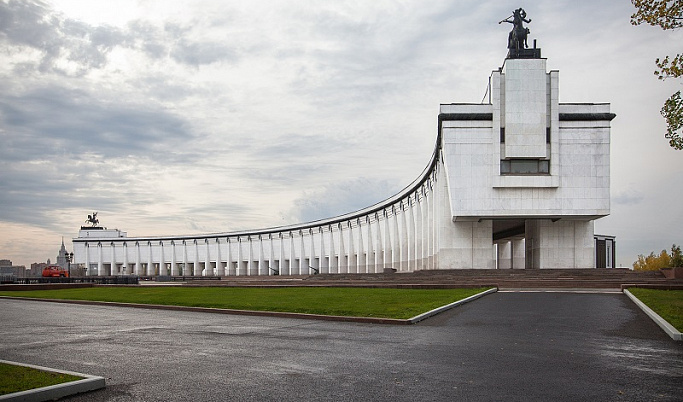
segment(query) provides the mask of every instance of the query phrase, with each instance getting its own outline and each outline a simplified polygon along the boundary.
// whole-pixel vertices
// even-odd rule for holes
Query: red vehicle
[[[42,272],[42,277],[69,277],[69,275],[68,271],[57,265],[50,265],[46,267],[45,267]]]

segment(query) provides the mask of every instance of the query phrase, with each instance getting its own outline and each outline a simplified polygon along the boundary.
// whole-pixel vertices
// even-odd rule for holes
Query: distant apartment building
[[[31,277],[38,277],[42,276],[42,272],[44,268],[51,264],[49,258],[47,262],[48,263],[32,263],[29,270],[28,271],[28,276]]]
[[[12,261],[8,259],[0,259],[0,277],[4,278],[9,277],[25,277],[27,274],[25,266],[21,265],[13,265]]]

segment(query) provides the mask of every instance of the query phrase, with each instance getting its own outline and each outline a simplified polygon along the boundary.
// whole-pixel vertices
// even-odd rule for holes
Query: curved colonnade
[[[445,190],[445,186],[436,184],[444,181],[440,142],[438,138],[429,164],[416,180],[398,194],[370,207],[337,217],[306,223],[259,230],[191,236],[143,237],[127,237],[116,229],[114,236],[109,230],[92,231],[88,237],[74,239],[75,262],[85,263],[87,275],[192,276],[297,275],[306,275],[320,273],[378,273],[389,267],[402,272],[435,268],[437,264],[439,219],[441,215],[440,192]]]
[[[370,207],[337,217],[306,223],[259,230],[189,236],[148,237],[128,238],[124,232],[96,227],[82,227],[78,238],[73,239],[75,263],[86,265],[89,275],[192,276],[302,275],[318,273],[377,273],[389,268],[408,271],[440,268],[467,269],[521,268],[528,269],[567,268],[595,268],[598,264],[593,221],[610,214],[610,121],[615,117],[607,103],[559,103],[559,71],[547,71],[546,62],[538,49],[524,57],[508,57],[502,67],[492,72],[489,83],[489,103],[456,103],[440,105],[437,140],[431,160],[421,175],[397,195]]]

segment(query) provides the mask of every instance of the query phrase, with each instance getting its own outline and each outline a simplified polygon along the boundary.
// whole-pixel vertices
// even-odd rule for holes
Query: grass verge
[[[0,363],[0,395],[2,395],[29,390],[83,379],[81,377],[60,373],[48,372],[27,367],[3,363]]]
[[[679,331],[683,333],[683,290],[666,290],[635,288],[629,288],[628,290],[651,309]]]
[[[166,305],[264,311],[288,312],[327,315],[407,319],[433,309],[468,297],[484,291],[489,288],[447,289],[412,289],[366,288],[303,287],[271,288],[209,287],[94,287],[72,289],[25,291],[10,291],[0,292],[0,296],[15,296],[35,298],[83,300]]]

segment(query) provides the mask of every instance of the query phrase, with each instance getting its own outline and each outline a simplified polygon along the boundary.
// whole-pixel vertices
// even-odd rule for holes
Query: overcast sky
[[[68,250],[87,216],[97,210],[101,225],[127,231],[129,236],[196,234],[271,227],[329,217],[363,208],[390,196],[414,180],[428,163],[436,138],[439,103],[482,101],[491,71],[503,64],[510,24],[497,24],[521,4],[527,10],[531,39],[536,38],[550,69],[560,71],[560,102],[610,102],[617,117],[612,123],[612,215],[596,222],[596,233],[617,235],[617,264],[630,267],[637,255],[683,243],[683,152],[671,150],[663,136],[666,127],[659,111],[665,99],[683,86],[683,80],[658,81],[653,73],[655,58],[682,51],[683,31],[667,32],[648,26],[631,27],[629,21],[633,8],[628,0],[593,1],[561,0],[535,1],[527,3],[494,0],[315,1],[311,0],[196,1],[142,0],[0,0],[0,257],[23,265],[55,259],[63,236]]]

